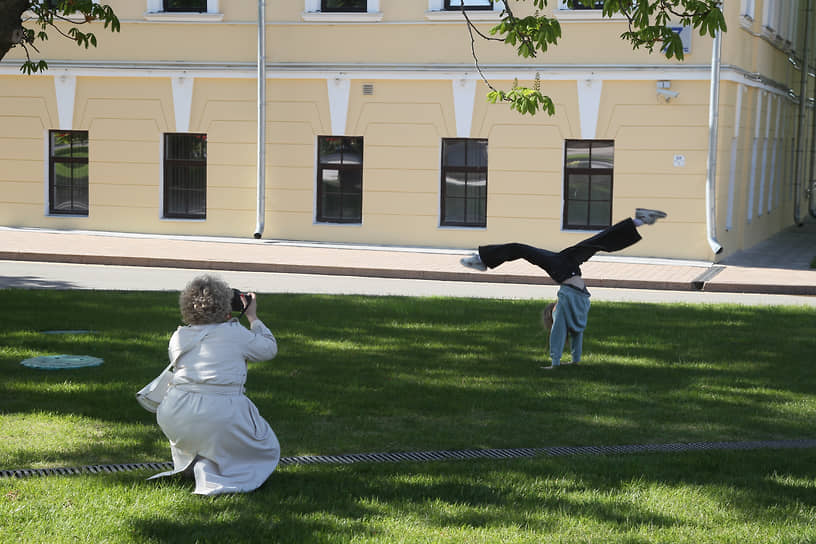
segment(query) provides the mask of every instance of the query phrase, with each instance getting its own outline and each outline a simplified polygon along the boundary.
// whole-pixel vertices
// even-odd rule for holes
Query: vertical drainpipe
[[[258,0],[258,40],[257,77],[257,107],[258,111],[257,132],[257,194],[255,239],[260,239],[264,230],[265,212],[265,148],[266,136],[265,132],[266,114],[266,82],[265,29],[265,0]]]
[[[718,141],[719,94],[721,47],[721,32],[717,31],[713,40],[712,49],[709,118],[709,138],[706,185],[706,215],[707,239],[710,246],[715,255],[719,254],[723,248],[716,238],[716,177]]]
[[[812,14],[812,0],[806,0],[804,31],[801,75],[799,99],[799,114],[797,134],[797,154],[794,199],[794,221],[796,225],[802,226],[800,211],[801,187],[806,175],[805,168],[806,163],[805,152],[806,109],[807,103],[807,89],[809,66],[809,45],[810,21]]]

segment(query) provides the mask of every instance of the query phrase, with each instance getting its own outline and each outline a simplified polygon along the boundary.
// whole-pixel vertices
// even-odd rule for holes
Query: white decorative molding
[[[378,22],[383,19],[383,15],[380,11],[380,0],[367,0],[367,12],[320,12],[321,0],[305,0],[304,7],[304,12],[301,17],[304,22],[313,22],[326,23],[331,22],[354,23],[367,23]]]
[[[330,12],[326,13],[320,12],[304,12],[301,19],[305,22],[332,23],[330,22],[349,23],[372,23],[381,21],[383,18],[383,14],[379,12],[375,13],[351,12],[349,13],[341,13]]]
[[[762,100],[764,93],[761,91],[757,92],[756,113],[754,119],[754,133],[751,156],[751,167],[747,206],[747,223],[750,224],[753,218],[753,214],[757,167],[758,146],[761,133],[761,126]]]
[[[739,144],[739,137],[741,130],[742,104],[743,96],[747,90],[744,85],[738,83],[737,88],[734,127],[734,131],[731,144],[731,151],[729,177],[727,208],[725,231],[727,231],[733,228],[733,221],[736,187],[736,175]]]
[[[190,125],[194,79],[193,77],[174,77],[171,79],[176,127],[176,132],[190,132]]]
[[[598,79],[576,80],[577,85],[581,135],[581,139],[595,139],[598,123],[603,80]]]
[[[336,77],[338,78],[327,78],[327,82],[331,124],[332,136],[342,136],[346,135],[346,129],[350,92],[350,79]]]
[[[65,73],[54,77],[54,82],[57,101],[57,106],[59,121],[59,128],[62,130],[71,130],[73,127],[73,120],[75,100],[76,82],[76,76],[66,72]]]
[[[771,114],[773,102],[773,96],[768,92],[767,97],[765,132],[763,142],[761,168],[761,173],[759,187],[759,191],[757,211],[757,215],[762,216],[764,209],[765,183],[767,173],[767,162],[770,133],[771,121],[772,119]]]
[[[176,22],[210,23],[222,21],[224,16],[220,11],[219,0],[207,0],[207,13],[193,12],[163,12],[163,0],[147,0],[146,11],[144,15],[145,20],[151,22]]]
[[[470,79],[452,80],[454,100],[454,109],[456,129],[456,135],[460,138],[467,138],[471,137],[472,123],[476,89],[476,80]]]
[[[430,21],[435,21],[440,22],[451,21],[460,22],[465,19],[460,10],[444,10],[444,0],[429,0],[428,5],[428,9],[425,13],[425,18]],[[501,13],[504,9],[504,1],[498,0],[493,5],[493,10],[467,10],[467,16],[472,21],[499,21]]]
[[[774,206],[774,190],[776,183],[777,173],[777,152],[782,140],[780,132],[780,127],[781,123],[783,103],[778,97],[775,101],[777,105],[776,114],[772,153],[771,157],[770,176],[768,190],[767,210],[770,214]]]
[[[428,0],[428,11],[445,11],[444,7],[445,1],[443,0]],[[500,12],[504,10],[504,0],[496,0],[493,5],[492,11],[496,11]],[[468,15],[475,12],[482,11],[490,11],[488,10],[469,10]]]

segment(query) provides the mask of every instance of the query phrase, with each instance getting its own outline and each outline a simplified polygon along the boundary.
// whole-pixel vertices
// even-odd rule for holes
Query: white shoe
[[[478,254],[474,254],[470,256],[460,259],[460,263],[464,266],[470,268],[481,271],[486,271],[487,267],[482,261]]]
[[[667,215],[664,211],[649,209],[641,208],[637,208],[635,214],[635,218],[641,221],[645,224],[651,225],[655,223],[657,219],[661,219],[667,217]]]

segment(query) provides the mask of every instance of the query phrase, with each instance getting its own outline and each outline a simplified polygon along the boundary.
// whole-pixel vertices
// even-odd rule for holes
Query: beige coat
[[[253,321],[250,331],[234,319],[224,323],[179,327],[172,336],[168,349],[170,360],[175,362],[173,385],[157,410],[157,422],[170,441],[174,469],[151,477],[156,478],[178,473],[191,469],[196,481],[195,493],[205,495],[252,491],[261,485],[275,469],[280,459],[280,448],[276,435],[244,392],[247,373],[247,361],[262,361],[274,358],[277,353],[277,344],[272,332],[259,320]]]

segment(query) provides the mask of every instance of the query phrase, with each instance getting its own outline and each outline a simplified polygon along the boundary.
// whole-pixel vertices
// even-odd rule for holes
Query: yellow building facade
[[[558,250],[643,207],[665,210],[669,216],[626,255],[713,261],[761,241],[809,213],[806,180],[810,176],[812,112],[800,106],[804,21],[811,13],[805,0],[728,1],[724,8],[729,31],[722,35],[717,107],[710,107],[714,39],[678,28],[688,50],[683,62],[632,48],[618,36],[628,28],[625,19],[602,19],[598,10],[572,10],[556,0],[548,8],[563,26],[560,44],[535,59],[520,59],[508,45],[477,40],[474,47],[484,76],[497,88],[535,80],[556,105],[556,115],[523,116],[485,98],[489,88],[474,64],[470,37],[456,0],[376,0],[344,2],[325,0],[274,0],[265,2],[265,110],[262,203],[259,207],[258,142],[258,3],[248,0],[180,2],[110,0],[123,25],[118,35],[96,28],[99,47],[83,50],[54,36],[40,49],[50,68],[44,75],[21,75],[21,53],[15,49],[0,63],[0,226],[185,235],[250,237],[257,232],[265,239],[460,248],[515,240]],[[469,17],[485,32],[499,20],[502,5],[466,0]]]

